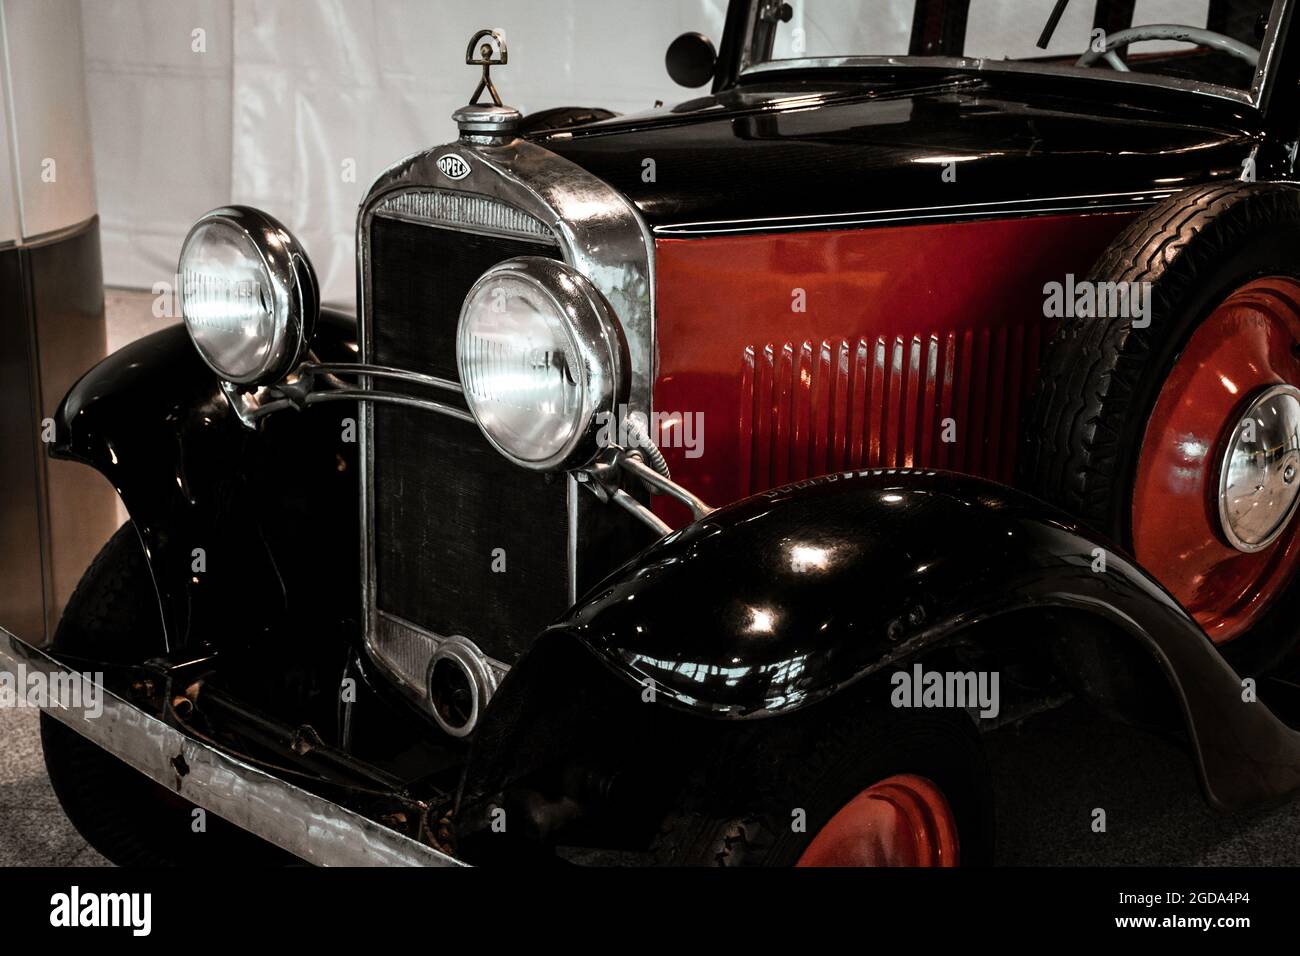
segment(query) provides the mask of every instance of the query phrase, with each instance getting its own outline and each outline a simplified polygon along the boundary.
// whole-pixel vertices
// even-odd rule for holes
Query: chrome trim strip
[[[44,711],[109,753],[175,793],[308,862],[324,866],[465,866],[461,861],[188,736],[98,685],[96,704],[102,702],[103,712],[93,717],[86,706],[51,707]],[[16,674],[21,666],[30,674],[38,671],[54,681],[60,675],[77,673],[0,627],[0,668]],[[177,773],[178,764],[187,768],[184,774]]]
[[[440,189],[426,189],[401,192],[390,195],[375,208],[375,215],[421,224],[435,225],[460,231],[475,231],[487,234],[541,241],[558,245],[555,233],[542,221],[519,208],[488,196]]]
[[[456,189],[512,206],[545,225],[554,234],[565,262],[588,278],[617,314],[629,356],[629,410],[652,415],[652,389],[656,374],[654,238],[635,206],[617,190],[570,161],[526,140],[506,141],[454,142],[407,157],[381,174],[360,206],[357,223],[358,326],[361,363],[368,364],[371,355],[370,328],[371,277],[369,270],[369,233],[378,209],[397,194],[445,189],[448,181],[437,162],[451,154],[466,163],[471,171],[456,182]],[[373,474],[373,403],[365,402],[359,417],[359,436],[362,443],[361,507],[362,521],[361,560],[366,651],[383,671],[392,672],[373,646],[378,622],[376,567],[374,557],[374,497],[370,487]],[[577,554],[577,512],[570,510],[568,551]],[[569,594],[576,590],[576,560],[569,567]],[[369,388],[371,375],[362,375],[362,388]],[[428,223],[437,228],[456,228],[455,224]],[[577,499],[565,495],[571,510]]]
[[[578,480],[574,473],[568,473],[566,477],[567,538],[566,543],[566,560],[568,580],[568,597],[570,606],[576,604],[578,597],[579,556],[578,552],[579,516]]]
[[[657,235],[694,236],[841,228],[940,220],[957,221],[1002,217],[1035,216],[1076,212],[1096,212],[1146,208],[1174,194],[1177,190],[1093,194],[920,207],[911,207],[801,216],[759,218],[744,220],[721,220],[678,223],[656,226],[653,232]]]

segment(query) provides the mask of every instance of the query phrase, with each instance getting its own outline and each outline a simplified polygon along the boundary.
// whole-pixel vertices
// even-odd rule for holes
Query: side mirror
[[[679,36],[669,46],[666,56],[666,66],[668,74],[679,85],[690,88],[701,87],[713,78],[716,67],[717,55],[712,41],[702,33],[690,32]]]

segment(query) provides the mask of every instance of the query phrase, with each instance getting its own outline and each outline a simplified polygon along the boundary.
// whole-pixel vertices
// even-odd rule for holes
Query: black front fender
[[[274,546],[305,548],[333,540],[329,553],[344,556],[341,561],[315,562],[315,568],[353,575],[346,595],[355,592],[356,519],[355,446],[340,443],[339,417],[356,414],[352,404],[272,415],[258,432],[246,428],[237,418],[212,371],[200,359],[182,324],[143,337],[102,360],[75,384],[58,407],[52,455],[84,462],[104,474],[119,494],[141,538],[158,593],[168,650],[216,636],[247,641],[283,621],[287,608],[285,578],[291,562],[275,562]],[[323,312],[313,347],[324,360],[353,360],[354,325],[349,317]]]
[[[1183,608],[1126,557],[1090,536],[1050,507],[1011,489],[979,479],[941,473],[878,471],[834,475],[792,485],[728,506],[656,543],[596,589],[553,629],[574,638],[638,693],[653,685],[657,697],[675,708],[711,717],[768,717],[804,707],[865,678],[900,667],[967,630],[1027,608],[1051,608],[1096,615],[1130,638],[1159,666],[1177,695],[1211,802],[1233,807],[1300,786],[1300,739],[1262,704],[1243,701],[1241,680]]]
[[[184,645],[195,618],[203,616],[206,572],[225,557],[214,533],[235,479],[244,436],[211,371],[201,362],[182,325],[176,325],[139,339],[103,360],[78,381],[65,397],[56,414],[56,439],[50,454],[80,461],[102,472],[118,492],[140,535],[159,595],[168,647]]]

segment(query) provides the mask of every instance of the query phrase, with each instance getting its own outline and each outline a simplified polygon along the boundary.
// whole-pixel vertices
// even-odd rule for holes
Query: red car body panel
[[[656,411],[669,417],[657,436],[675,478],[715,507],[781,484],[849,467],[942,468],[1012,482],[1021,404],[1033,384],[1052,321],[1044,317],[1044,285],[1072,273],[1081,279],[1132,213],[1101,213],[656,241],[656,276],[659,355],[654,400]],[[671,415],[701,412],[706,456],[689,457]],[[686,510],[660,496],[655,509],[674,526],[686,523]]]

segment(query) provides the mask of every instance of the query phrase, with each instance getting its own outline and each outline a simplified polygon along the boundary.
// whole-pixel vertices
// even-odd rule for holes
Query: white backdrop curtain
[[[648,109],[657,98],[670,103],[693,95],[669,81],[662,62],[668,43],[683,30],[699,30],[719,41],[726,0],[253,0],[82,0],[84,51],[107,284],[145,289],[172,279],[181,240],[195,217],[228,201],[256,205],[279,217],[304,243],[317,267],[326,302],[351,307],[354,297],[354,230],[357,205],[377,173],[403,156],[456,137],[450,114],[467,100],[479,76],[463,62],[467,38],[481,26],[506,30],[511,62],[494,73],[504,100],[528,112],[558,105],[603,106],[623,113]]]

